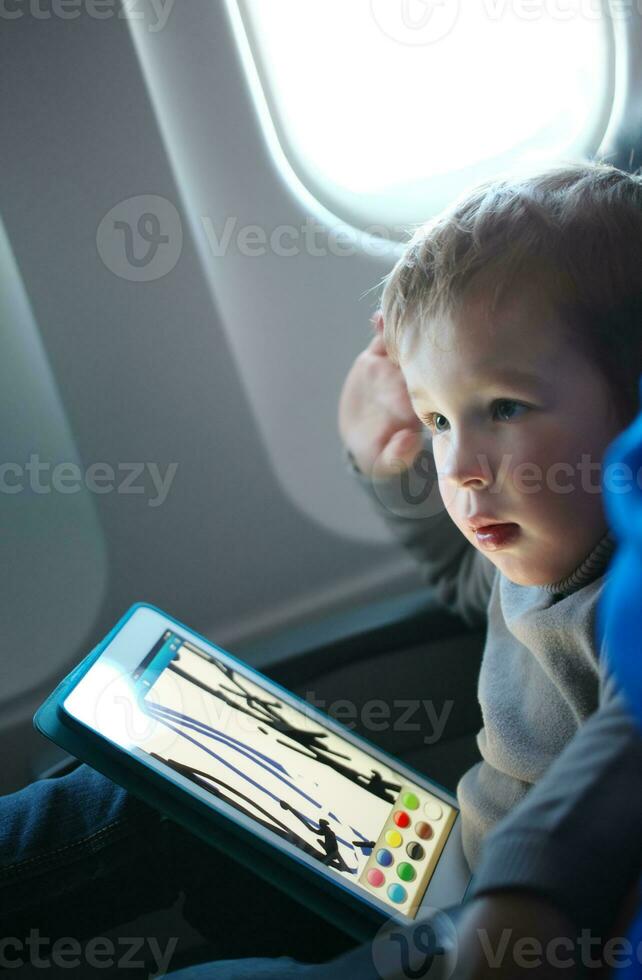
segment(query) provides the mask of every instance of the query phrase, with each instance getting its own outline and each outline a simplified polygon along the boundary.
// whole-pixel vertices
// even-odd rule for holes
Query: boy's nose
[[[485,488],[492,484],[494,477],[491,462],[489,455],[478,447],[468,446],[453,447],[444,461],[440,471],[442,479],[457,487],[478,488]]]

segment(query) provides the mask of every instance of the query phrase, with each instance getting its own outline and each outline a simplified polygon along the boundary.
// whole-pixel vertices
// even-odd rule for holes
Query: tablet
[[[447,791],[161,611],[145,604],[136,604],[112,632],[86,670],[69,677],[58,710],[60,719],[135,768],[140,788],[152,774],[187,803],[205,810],[224,832],[252,847],[253,842],[294,866],[312,881],[334,889],[338,901],[353,903],[382,922],[393,917],[406,924],[424,912],[461,903],[471,879],[462,849],[458,803]]]

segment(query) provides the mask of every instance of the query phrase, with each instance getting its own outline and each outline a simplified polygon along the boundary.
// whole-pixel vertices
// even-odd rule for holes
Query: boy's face
[[[399,361],[416,414],[423,421],[432,412],[433,449],[441,494],[448,513],[463,534],[513,582],[524,585],[551,584],[571,573],[595,546],[608,527],[602,505],[600,480],[604,450],[621,429],[611,408],[609,387],[596,367],[567,339],[563,322],[547,301],[541,285],[532,283],[515,290],[494,315],[489,315],[482,290],[470,296],[458,312],[431,320],[426,332],[408,331],[402,342]],[[483,544],[467,519],[479,515],[518,526],[503,545]],[[534,380],[521,379],[518,372],[533,374]]]

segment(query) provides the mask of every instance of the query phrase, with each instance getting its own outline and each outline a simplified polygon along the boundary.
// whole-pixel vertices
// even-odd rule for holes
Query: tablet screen
[[[274,834],[284,842],[286,852],[301,855],[309,866],[327,869],[326,873],[410,918],[415,916],[456,820],[458,809],[436,792],[414,780],[411,773],[396,770],[364,741],[344,735],[341,727],[299,698],[294,703],[268,680],[226,654],[164,624],[160,612],[142,607],[131,617],[112,642],[63,700],[68,715],[140,759],[154,760],[159,771],[174,771],[178,785],[193,784],[198,799],[223,802],[222,812],[247,832],[253,826],[266,841]],[[459,869],[438,877],[436,895],[454,894],[458,902],[469,878],[456,845],[444,866],[452,869],[451,857]]]
[[[356,881],[385,902],[410,915],[423,894],[457,813],[453,808],[324,725],[317,716],[294,707],[236,669],[230,661],[220,659],[170,630],[166,630],[133,673],[138,707],[153,723],[137,743],[144,751],[340,875]]]

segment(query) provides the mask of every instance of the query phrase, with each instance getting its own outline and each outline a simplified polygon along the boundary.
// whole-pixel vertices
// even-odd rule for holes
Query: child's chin
[[[486,553],[488,557],[504,576],[514,584],[522,586],[543,586],[564,577],[560,574],[557,578],[552,578],[550,571],[542,570],[538,572],[532,561],[526,562],[504,551],[492,553]]]
[[[532,566],[528,568],[520,568],[513,562],[500,560],[505,556],[498,556],[498,560],[495,563],[504,576],[516,585],[531,587],[539,587],[553,583],[558,581],[564,577],[564,572],[557,575],[553,573],[544,571],[539,574],[535,571]]]

